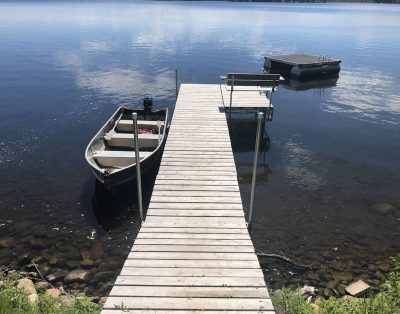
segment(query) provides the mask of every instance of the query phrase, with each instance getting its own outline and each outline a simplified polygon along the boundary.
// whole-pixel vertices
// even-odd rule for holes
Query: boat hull
[[[154,142],[154,138],[150,141],[145,138],[139,138],[139,145],[144,145],[145,156],[140,161],[141,173],[144,174],[158,163],[162,154],[167,136],[168,118],[168,109],[155,110],[147,109],[132,109],[124,107],[120,107],[99,131],[90,142],[85,152],[85,157],[93,172],[98,182],[102,184],[107,189],[112,189],[130,181],[136,179],[136,163],[130,164],[125,161],[118,160],[118,158],[129,158],[134,159],[135,153],[131,146],[132,130],[131,124],[127,121],[134,111],[143,125],[147,125],[150,129],[159,128],[161,124],[157,124],[159,120],[163,123],[161,131],[162,138],[152,151],[146,150]],[[111,129],[113,134],[119,134],[114,138],[127,138],[129,141],[121,142],[110,142],[114,139],[107,137]],[[95,162],[95,155],[99,156],[99,152],[112,152],[114,151],[121,152],[123,155],[106,154],[98,158],[103,158]],[[118,122],[118,128],[123,128],[121,132],[114,133]]]
[[[110,174],[103,173],[92,167],[92,170],[96,178],[100,183],[104,185],[104,187],[108,189],[112,189],[117,187],[123,184],[136,179],[136,164],[130,167],[118,172]],[[140,168],[142,176],[143,175],[160,161],[162,153],[163,147],[160,147],[160,149],[140,163]],[[164,144],[161,145],[164,146]]]

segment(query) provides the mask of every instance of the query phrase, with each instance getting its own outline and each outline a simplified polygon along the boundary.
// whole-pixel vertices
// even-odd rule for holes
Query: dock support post
[[[232,99],[234,86],[234,81],[235,79],[233,74],[232,77],[231,83],[230,98],[230,107],[229,116],[229,120],[231,120],[232,103]]]
[[[250,201],[249,216],[248,225],[247,223],[249,233],[253,232],[252,231],[253,218],[254,204],[254,198],[256,183],[257,168],[258,162],[259,149],[260,143],[261,133],[261,129],[263,117],[263,113],[259,111],[258,115],[257,120],[257,131],[256,135],[255,152],[253,166],[253,172],[252,179],[251,192]]]
[[[175,77],[176,93],[176,100],[178,97],[178,71],[179,70],[175,69]]]
[[[137,117],[137,113],[132,113],[133,122],[134,144],[135,149],[136,165],[137,190],[137,203],[140,215],[141,222],[145,221],[144,220],[142,201],[142,196],[141,179],[140,158],[139,154],[138,133]]]

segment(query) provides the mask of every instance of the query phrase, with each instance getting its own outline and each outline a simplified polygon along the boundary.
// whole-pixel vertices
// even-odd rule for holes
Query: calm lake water
[[[263,153],[259,170],[255,209],[254,244],[259,251],[285,255],[297,263],[315,266],[311,271],[292,266],[280,260],[260,259],[270,288],[310,284],[325,288],[325,295],[340,292],[346,282],[360,277],[376,287],[384,279],[388,258],[400,250],[400,89],[400,6],[360,4],[282,4],[207,2],[138,2],[130,4],[121,2],[61,3],[0,3],[0,263],[21,268],[35,256],[44,274],[54,274],[59,282],[69,270],[78,268],[83,257],[94,259],[94,265],[86,265],[92,277],[89,283],[71,283],[66,286],[93,295],[105,295],[119,271],[138,230],[138,215],[134,208],[135,187],[128,187],[117,196],[96,193],[95,181],[84,159],[84,150],[91,137],[119,105],[136,105],[146,92],[154,96],[156,107],[173,106],[175,89],[174,69],[178,69],[181,81],[187,83],[219,83],[219,75],[229,72],[260,72],[265,54],[306,53],[335,57],[343,61],[339,79],[305,84],[290,82],[280,87],[274,96],[275,113],[273,122],[267,122],[266,131],[270,139],[269,151]],[[237,123],[233,126],[233,145],[243,201],[248,208],[254,146],[254,125]],[[148,203],[157,170],[145,178],[145,199]]]

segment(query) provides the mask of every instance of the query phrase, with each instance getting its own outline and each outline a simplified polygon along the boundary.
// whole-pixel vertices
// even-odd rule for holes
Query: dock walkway
[[[102,313],[146,313],[226,313],[275,313],[254,248],[246,227],[243,209],[225,113],[221,109],[221,93],[219,85],[204,85],[182,84],[180,90],[170,130],[146,218],[128,257],[104,306]]]

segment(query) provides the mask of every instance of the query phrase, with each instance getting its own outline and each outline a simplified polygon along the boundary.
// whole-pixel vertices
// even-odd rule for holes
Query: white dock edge
[[[244,215],[228,128],[224,112],[219,109],[223,106],[220,85],[205,85],[183,84],[181,86],[160,169],[155,184],[146,220],[141,229],[126,261],[104,306],[102,313],[156,313],[160,314],[173,313],[275,313],[253,245],[247,230]],[[251,93],[245,91],[245,95],[236,95],[235,99],[241,99],[241,104],[245,104],[247,95],[254,106],[254,99],[262,100]]]

